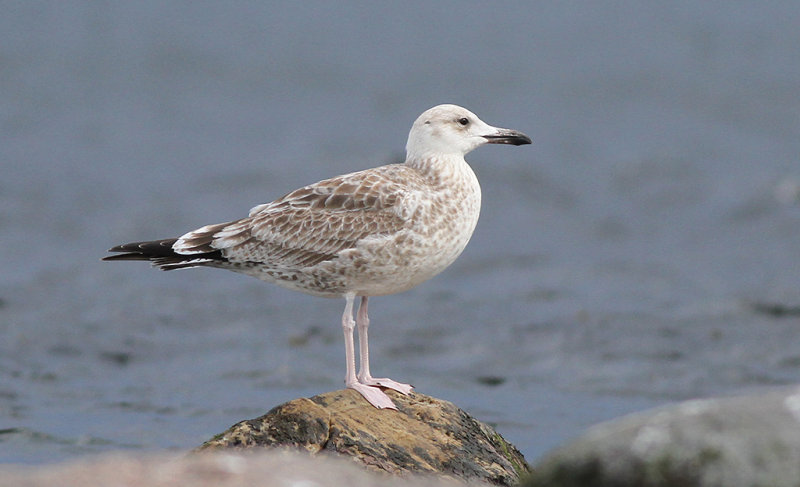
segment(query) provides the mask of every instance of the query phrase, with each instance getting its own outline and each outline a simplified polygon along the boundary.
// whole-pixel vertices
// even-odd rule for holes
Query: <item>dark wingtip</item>
[[[102,257],[100,261],[151,261],[153,265],[163,270],[169,270],[199,266],[209,262],[226,260],[220,250],[188,255],[176,253],[172,248],[177,240],[176,238],[159,240],[128,243],[112,247],[108,252],[120,252],[119,254]]]
[[[113,247],[108,250],[110,252],[119,252],[119,254],[102,257],[101,261],[151,260],[156,258],[176,255],[172,249],[172,245],[178,240],[173,238],[154,241],[149,241],[135,242],[118,245]]]
[[[140,253],[126,253],[122,254],[107,256],[100,259],[102,261],[133,260],[150,260],[150,258]]]
[[[172,248],[177,239],[175,238],[152,241],[144,241],[128,243],[115,246],[107,250],[110,252],[122,252],[133,254],[140,255],[143,257],[157,257],[174,255]],[[116,256],[108,256],[102,260],[113,260],[121,258],[121,254]]]

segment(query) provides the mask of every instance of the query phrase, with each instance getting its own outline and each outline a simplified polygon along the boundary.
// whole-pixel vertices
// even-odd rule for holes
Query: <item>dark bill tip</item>
[[[488,143],[493,144],[508,144],[517,146],[522,145],[531,144],[532,142],[531,138],[521,132],[513,130],[503,129],[494,134],[484,136]]]

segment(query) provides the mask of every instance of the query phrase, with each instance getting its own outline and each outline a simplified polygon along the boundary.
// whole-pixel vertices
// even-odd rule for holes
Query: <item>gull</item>
[[[163,270],[197,267],[214,267],[238,272],[294,290],[317,296],[345,298],[345,307],[341,322],[344,332],[346,363],[345,386],[358,392],[375,408],[397,408],[381,388],[389,388],[408,395],[413,386],[389,379],[372,377],[369,366],[368,327],[368,298],[403,292],[439,274],[461,254],[471,237],[479,217],[482,193],[477,178],[463,156],[484,144],[530,145],[531,139],[522,132],[489,126],[466,108],[444,103],[422,113],[413,124],[407,140],[405,162],[381,166],[339,176],[299,188],[272,202],[256,206],[242,219],[204,226],[176,238],[129,243],[113,247],[108,252],[119,252],[102,260],[144,260]],[[357,328],[359,341],[359,370],[357,374],[353,332]],[[361,297],[354,321],[353,311],[355,298]]]

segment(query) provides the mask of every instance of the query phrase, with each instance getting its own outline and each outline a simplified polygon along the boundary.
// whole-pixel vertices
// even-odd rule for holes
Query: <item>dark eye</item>
[[[458,121],[459,124],[463,126],[465,126],[469,124],[469,119],[467,118],[460,118]]]

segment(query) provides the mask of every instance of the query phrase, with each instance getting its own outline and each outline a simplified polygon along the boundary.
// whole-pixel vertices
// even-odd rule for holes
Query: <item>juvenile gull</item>
[[[483,144],[531,144],[531,139],[521,132],[489,126],[467,109],[453,105],[439,105],[426,111],[414,122],[408,137],[405,163],[377,167],[328,179],[298,189],[272,202],[254,207],[244,219],[205,226],[177,238],[131,243],[112,247],[109,252],[122,252],[102,260],[148,260],[162,270],[204,266],[231,270],[316,296],[345,298],[346,304],[342,319],[346,353],[346,387],[354,389],[377,408],[397,408],[380,387],[389,388],[407,395],[413,387],[387,378],[373,378],[369,371],[368,332],[368,297],[398,293],[409,289],[440,273],[459,256],[469,241],[479,217],[481,193],[477,178],[463,156]],[[360,367],[356,375],[353,329],[358,327]],[[362,298],[354,321],[353,316],[354,298]]]

